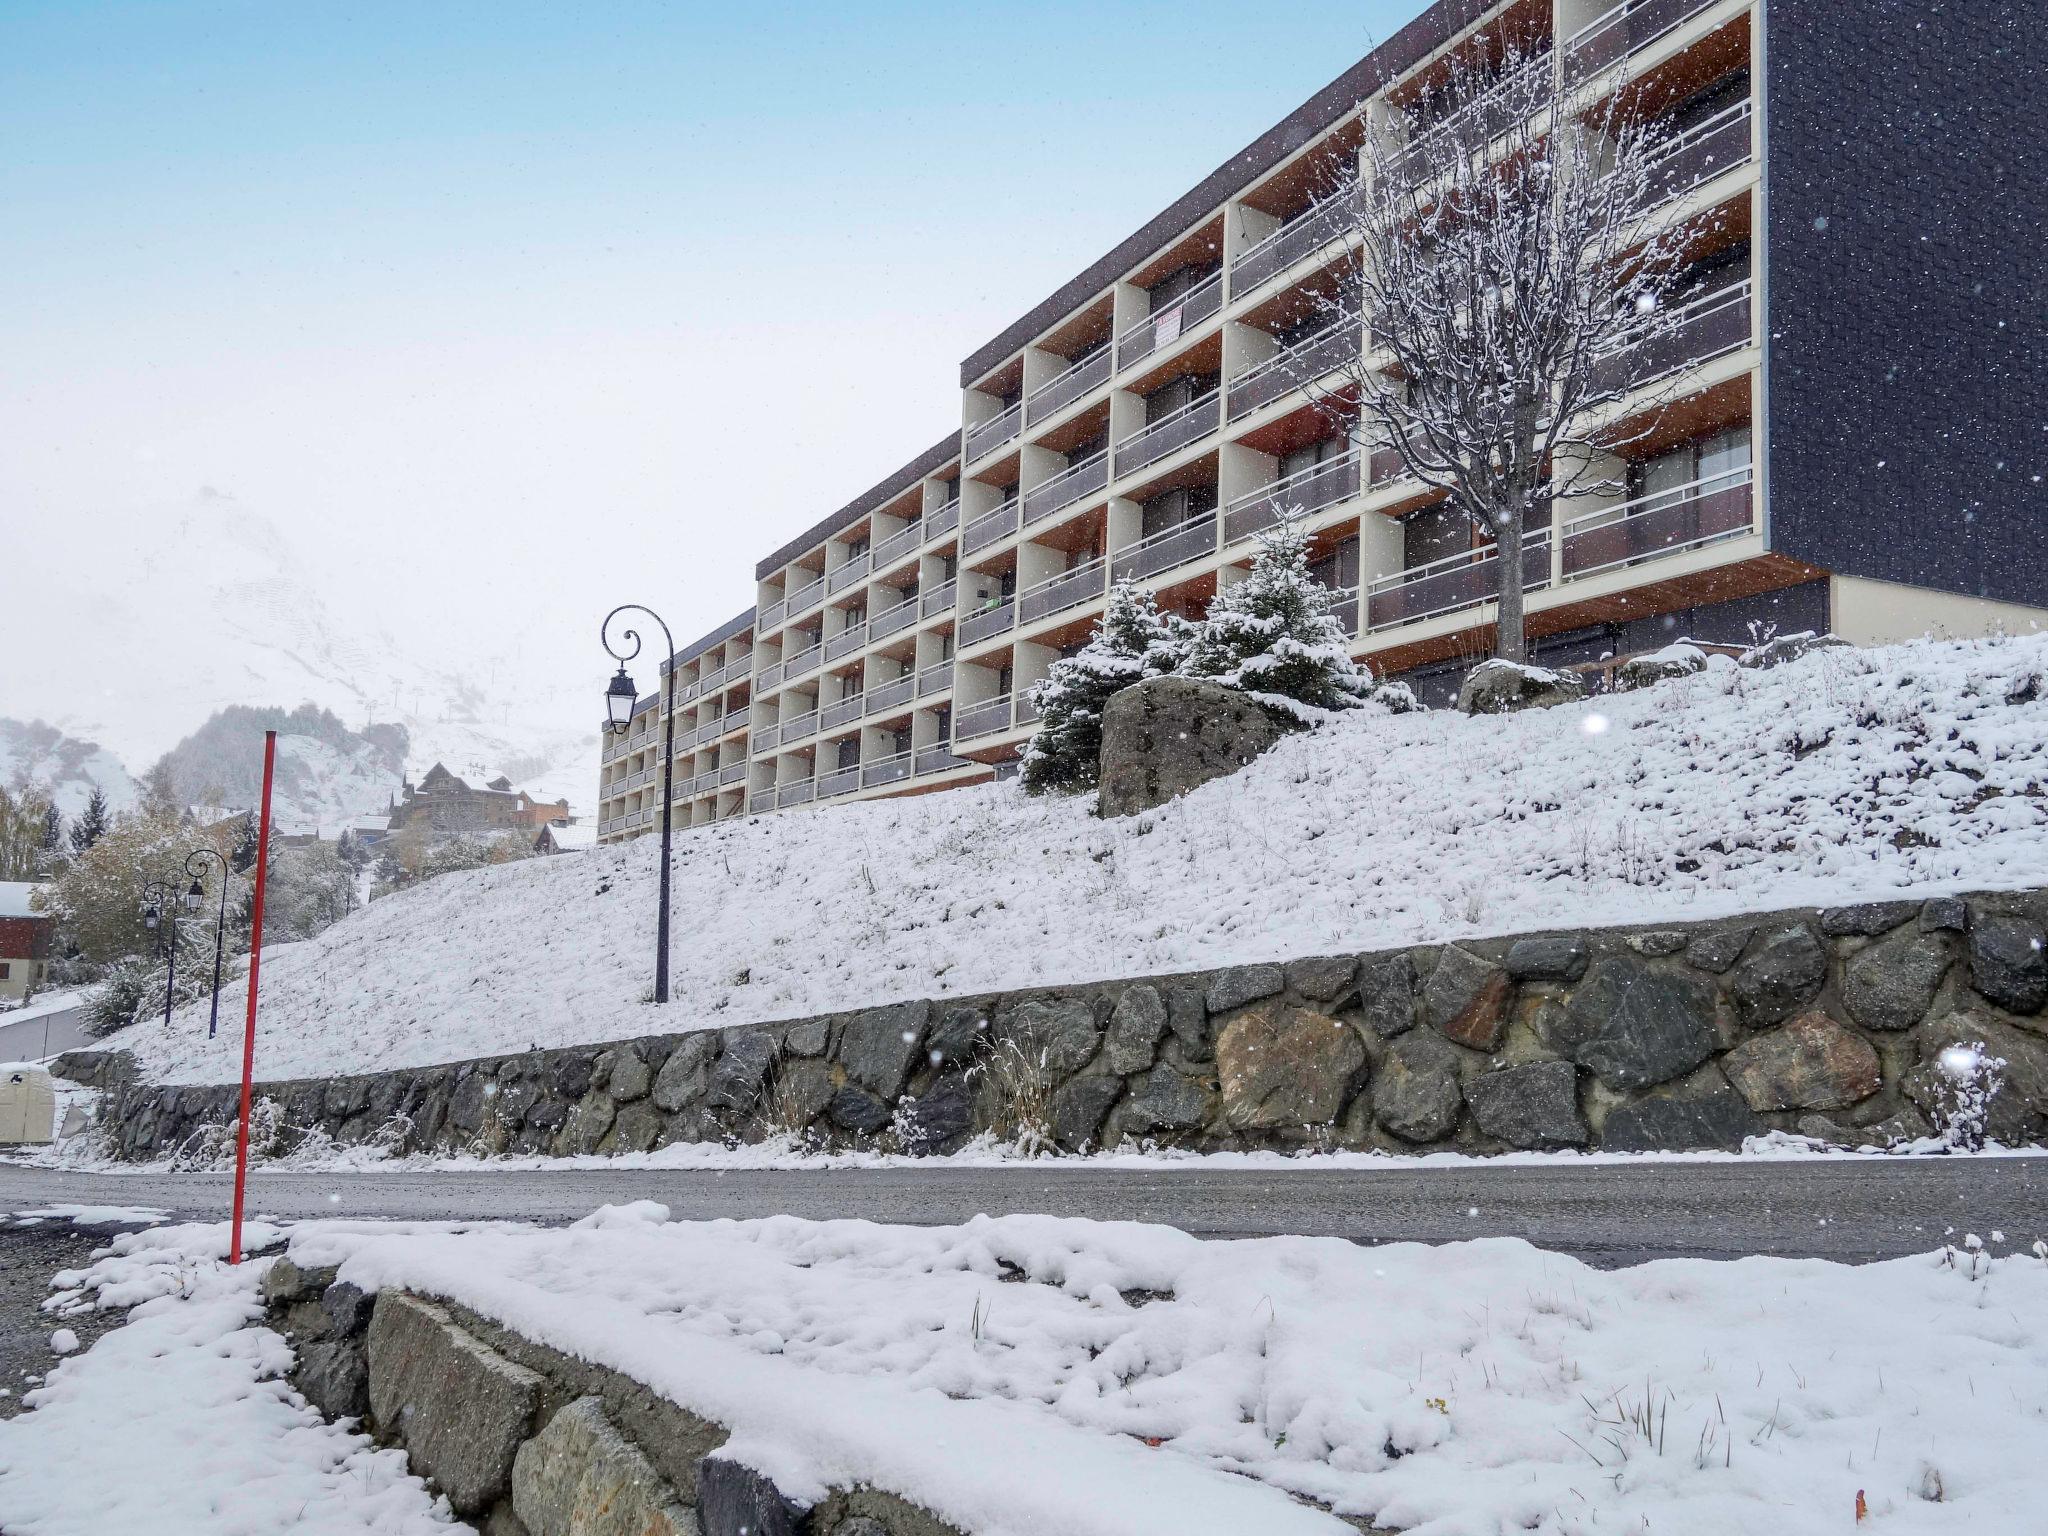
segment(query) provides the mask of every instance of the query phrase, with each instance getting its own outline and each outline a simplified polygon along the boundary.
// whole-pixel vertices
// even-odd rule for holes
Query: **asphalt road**
[[[1323,1235],[1363,1242],[1442,1241],[1508,1234],[1609,1267],[1666,1257],[1810,1256],[1857,1262],[1930,1251],[1948,1237],[1975,1231],[2002,1251],[2048,1238],[2048,1158],[2016,1157],[1679,1162],[1563,1166],[1227,1171],[1194,1167],[1157,1171],[1047,1165],[812,1171],[599,1170],[258,1173],[252,1179],[251,1211],[267,1215],[568,1221],[604,1203],[658,1199],[680,1219],[790,1215],[949,1225],[980,1214],[1041,1213],[1166,1223],[1204,1236]],[[89,1174],[0,1165],[0,1212],[57,1203],[158,1207],[181,1215],[221,1218],[228,1213],[231,1183],[222,1175]]]

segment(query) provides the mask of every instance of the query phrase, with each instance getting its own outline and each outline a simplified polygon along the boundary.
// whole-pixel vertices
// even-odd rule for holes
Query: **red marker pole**
[[[270,834],[276,731],[266,731],[258,846],[255,873],[244,1051],[229,1263],[240,1264],[242,1256],[242,1233],[248,1160],[260,962],[263,935],[268,843]]]

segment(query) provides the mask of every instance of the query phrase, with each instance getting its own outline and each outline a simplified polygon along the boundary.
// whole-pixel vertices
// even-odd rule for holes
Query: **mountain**
[[[28,722],[0,717],[0,786],[28,780],[49,786],[58,807],[68,819],[83,811],[95,787],[103,792],[111,809],[118,811],[132,807],[140,797],[139,786],[119,759],[94,741],[82,740],[40,720]]]
[[[508,623],[503,649],[483,653],[447,646],[405,649],[374,621],[378,563],[404,551],[366,551],[360,568],[316,568],[302,558],[275,521],[230,496],[208,490],[145,521],[156,534],[120,547],[83,550],[59,528],[39,531],[51,550],[32,581],[10,581],[0,609],[0,652],[11,659],[0,711],[45,723],[14,728],[24,740],[51,731],[79,763],[147,765],[233,705],[280,713],[304,702],[333,715],[353,742],[324,731],[295,729],[280,758],[295,763],[298,809],[318,820],[381,808],[402,771],[416,778],[437,760],[461,774],[485,764],[541,799],[569,798],[572,808],[591,809],[596,771],[596,729],[545,711],[561,693],[538,683],[551,658],[521,653],[521,627]],[[372,726],[400,728],[402,761],[394,768],[373,738]],[[74,765],[66,781],[84,783],[96,770]]]

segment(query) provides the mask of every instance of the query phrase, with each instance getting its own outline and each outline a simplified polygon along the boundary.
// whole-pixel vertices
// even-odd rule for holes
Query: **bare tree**
[[[1514,557],[1555,500],[1612,489],[1581,435],[1604,410],[1639,392],[1623,354],[1666,329],[1701,228],[1664,215],[1668,133],[1654,120],[1643,92],[1606,81],[1596,91],[1560,83],[1552,56],[1510,48],[1492,58],[1455,57],[1438,87],[1396,128],[1366,134],[1362,177],[1326,196],[1316,214],[1356,252],[1327,307],[1364,339],[1336,380],[1300,378],[1301,387],[1369,454],[1392,451],[1419,486],[1437,490],[1499,549],[1496,656],[1526,660],[1523,559]],[[1620,446],[1610,427],[1600,445]]]

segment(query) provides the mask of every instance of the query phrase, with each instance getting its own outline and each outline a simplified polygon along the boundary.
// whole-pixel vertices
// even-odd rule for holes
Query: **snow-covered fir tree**
[[[1114,694],[1144,679],[1177,670],[1191,640],[1191,627],[1174,615],[1161,613],[1150,592],[1121,581],[1112,589],[1104,612],[1087,644],[1076,655],[1053,662],[1046,678],[1033,685],[1030,695],[1039,712],[1039,728],[1026,747],[1020,773],[1029,793],[1078,793],[1097,786],[1103,709]]]
[[[1307,536],[1298,523],[1288,519],[1263,535],[1248,576],[1217,595],[1204,622],[1195,628],[1183,671],[1250,692],[1288,699],[1320,710],[1350,710],[1374,698],[1396,711],[1414,707],[1411,693],[1402,685],[1380,685],[1351,659],[1345,629],[1331,611],[1331,593],[1310,575]]]
[[[73,852],[81,854],[91,849],[109,829],[111,818],[107,800],[102,790],[95,786],[85,808],[75,820],[69,832],[69,840]]]

